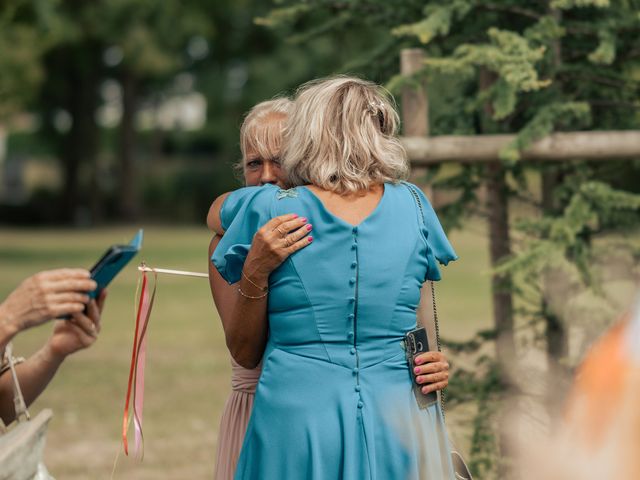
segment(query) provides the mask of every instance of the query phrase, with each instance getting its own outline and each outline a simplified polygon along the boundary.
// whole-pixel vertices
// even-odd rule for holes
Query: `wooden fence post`
[[[402,119],[403,135],[410,137],[424,137],[429,135],[428,110],[428,100],[426,90],[426,84],[423,83],[418,89],[413,86],[407,86],[403,89],[401,102],[402,108]],[[423,50],[418,48],[402,49],[400,57],[400,73],[403,75],[413,75],[424,67],[424,63],[425,55]]]
[[[403,136],[408,137],[425,137],[429,136],[429,123],[428,100],[426,88],[426,83],[423,81],[417,89],[413,84],[403,88],[401,99]],[[402,75],[411,75],[421,70],[424,66],[425,53],[423,49],[417,48],[401,49],[400,58],[400,71]],[[418,183],[432,203],[435,204],[432,187],[425,185],[424,178],[427,171],[425,167],[412,167],[411,182]]]

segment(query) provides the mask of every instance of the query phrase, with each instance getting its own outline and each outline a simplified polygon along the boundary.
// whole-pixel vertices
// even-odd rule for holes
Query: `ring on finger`
[[[290,236],[285,236],[284,238],[285,244],[287,248],[291,246],[292,244],[292,242]]]
[[[287,232],[283,232],[280,228],[280,226],[277,227],[273,230],[276,231],[284,238],[287,236]]]

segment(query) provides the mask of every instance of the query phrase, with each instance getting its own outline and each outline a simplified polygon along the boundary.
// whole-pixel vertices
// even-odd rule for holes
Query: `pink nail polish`
[[[295,219],[299,217],[297,214],[293,214],[293,218]]]
[[[309,232],[312,228],[312,225],[310,224],[309,223],[306,227],[306,228]]]
[[[417,366],[415,369],[414,367],[414,372],[415,374],[419,374],[420,372],[420,370]]]
[[[301,221],[306,223],[307,222],[307,218],[305,217],[303,217],[299,219],[301,220]]]
[[[308,241],[309,243],[313,241],[313,237],[311,236],[307,237],[308,239]]]

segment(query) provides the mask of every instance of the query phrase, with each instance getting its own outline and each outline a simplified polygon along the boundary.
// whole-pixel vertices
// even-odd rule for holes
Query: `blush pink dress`
[[[231,359],[232,371],[231,383],[232,391],[226,403],[221,417],[216,458],[215,480],[233,480],[238,459],[253,406],[255,392],[262,368],[261,364],[253,370],[244,368]]]

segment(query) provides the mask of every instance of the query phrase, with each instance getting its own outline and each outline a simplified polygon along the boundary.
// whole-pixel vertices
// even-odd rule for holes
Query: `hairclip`
[[[378,114],[380,109],[384,108],[384,103],[381,101],[373,101],[368,103],[367,108],[368,113],[372,115],[376,115]]]

